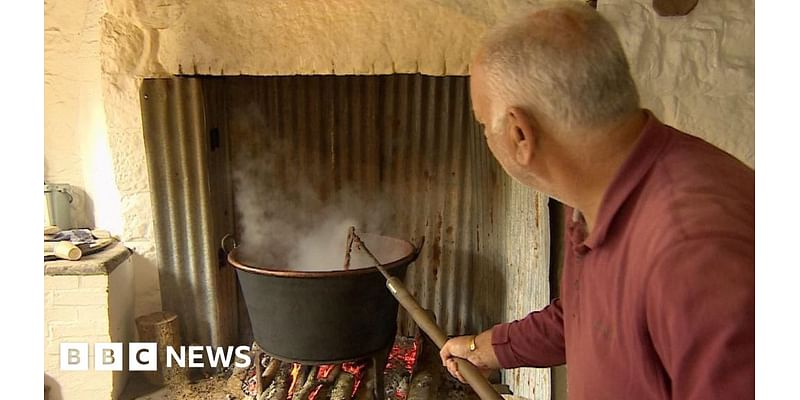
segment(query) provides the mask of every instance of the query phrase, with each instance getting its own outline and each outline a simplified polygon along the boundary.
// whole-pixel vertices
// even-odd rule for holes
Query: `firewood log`
[[[271,358],[267,365],[264,369],[261,376],[265,385],[265,386],[271,383],[275,376],[281,365],[281,361],[276,358]]]
[[[341,372],[338,376],[331,391],[330,400],[350,400],[352,396],[353,389],[355,381],[355,377],[349,373],[345,372]]]
[[[317,394],[316,399],[321,400],[327,400],[331,398],[331,394],[334,384],[338,377],[341,372],[341,364],[334,366],[325,378],[320,381],[323,385],[321,389]]]
[[[292,395],[298,393],[307,380],[311,367],[307,366],[301,366],[298,371],[298,373],[294,380],[291,384],[292,390]]]
[[[182,382],[188,378],[187,369],[176,366],[169,368],[166,366],[167,354],[167,346],[177,350],[181,345],[181,340],[179,320],[176,314],[169,312],[156,312],[136,318],[135,322],[140,341],[145,342],[157,342],[157,370],[143,372],[147,380],[151,383],[158,385],[163,385],[172,382]]]
[[[268,388],[261,395],[257,400],[285,400],[288,396],[288,392],[291,379],[290,375],[292,367],[291,363],[282,363],[274,379]]]
[[[297,386],[292,399],[295,400],[308,400],[309,395],[315,390],[319,383],[319,381],[316,376],[319,367],[313,366],[307,376],[306,380],[302,384]]]
[[[419,353],[416,370],[413,373],[409,387],[407,400],[435,399],[442,381],[442,369],[438,351],[435,345],[424,333],[418,349]]]

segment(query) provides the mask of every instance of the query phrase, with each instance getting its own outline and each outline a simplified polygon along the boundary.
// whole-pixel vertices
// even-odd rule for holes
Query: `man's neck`
[[[566,168],[562,168],[564,175],[560,181],[565,183],[560,189],[562,201],[580,211],[586,222],[589,233],[594,227],[604,195],[612,181],[618,173],[621,166],[629,156],[647,120],[647,116],[642,110],[625,117],[614,123],[602,128],[572,136],[586,138],[570,144],[564,148],[573,156],[563,158],[568,162]]]

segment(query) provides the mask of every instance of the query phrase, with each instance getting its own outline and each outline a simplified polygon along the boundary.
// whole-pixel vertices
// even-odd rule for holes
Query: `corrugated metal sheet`
[[[506,237],[504,279],[508,284],[508,305],[502,319],[509,321],[522,318],[532,311],[540,309],[550,302],[549,284],[542,281],[548,280],[550,255],[549,236],[549,214],[547,197],[537,193],[531,189],[512,180],[505,189],[505,208],[510,211],[503,224]],[[504,380],[513,389],[514,393],[528,398],[546,400],[551,399],[550,368],[518,368],[502,371]],[[526,207],[520,207],[524,204],[530,205]]]
[[[163,309],[177,313],[181,321],[181,334],[184,343],[227,345],[234,341],[236,321],[235,285],[230,272],[220,271],[217,253],[218,244],[213,204],[209,166],[210,153],[206,125],[206,111],[200,81],[194,78],[145,79],[140,90],[144,139],[147,157],[154,220],[153,224],[159,265],[159,277]]]

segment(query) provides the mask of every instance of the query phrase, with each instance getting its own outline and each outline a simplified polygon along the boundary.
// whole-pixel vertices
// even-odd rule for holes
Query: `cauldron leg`
[[[376,353],[372,357],[372,368],[370,368],[372,374],[373,374],[372,378],[375,383],[374,388],[374,398],[377,400],[384,400],[386,393],[384,385],[384,374],[387,363],[388,363],[389,355],[394,344],[394,341],[387,348]]]
[[[264,352],[259,348],[254,351],[255,368],[256,390],[256,397],[259,397],[266,388],[264,384],[264,379],[262,376],[264,368],[261,361],[262,356]]]

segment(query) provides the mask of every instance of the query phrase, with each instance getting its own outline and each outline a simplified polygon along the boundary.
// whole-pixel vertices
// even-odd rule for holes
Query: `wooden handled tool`
[[[386,285],[391,293],[417,324],[431,339],[440,350],[447,340],[447,335],[436,323],[428,312],[422,308],[400,279],[389,274],[377,259],[366,247],[359,237],[353,232],[353,242],[362,248],[376,263],[376,267],[386,279]],[[467,360],[459,358],[455,358],[458,366],[458,370],[462,376],[482,400],[503,400],[500,395],[474,365]]]
[[[440,349],[447,340],[447,335],[436,323],[432,318],[419,304],[405,287],[400,279],[392,276],[379,265],[377,268],[382,272],[387,279],[386,285],[392,294],[409,314],[417,324],[431,339]],[[460,373],[482,400],[498,399],[502,398],[475,366],[467,360],[459,358],[455,358]]]

